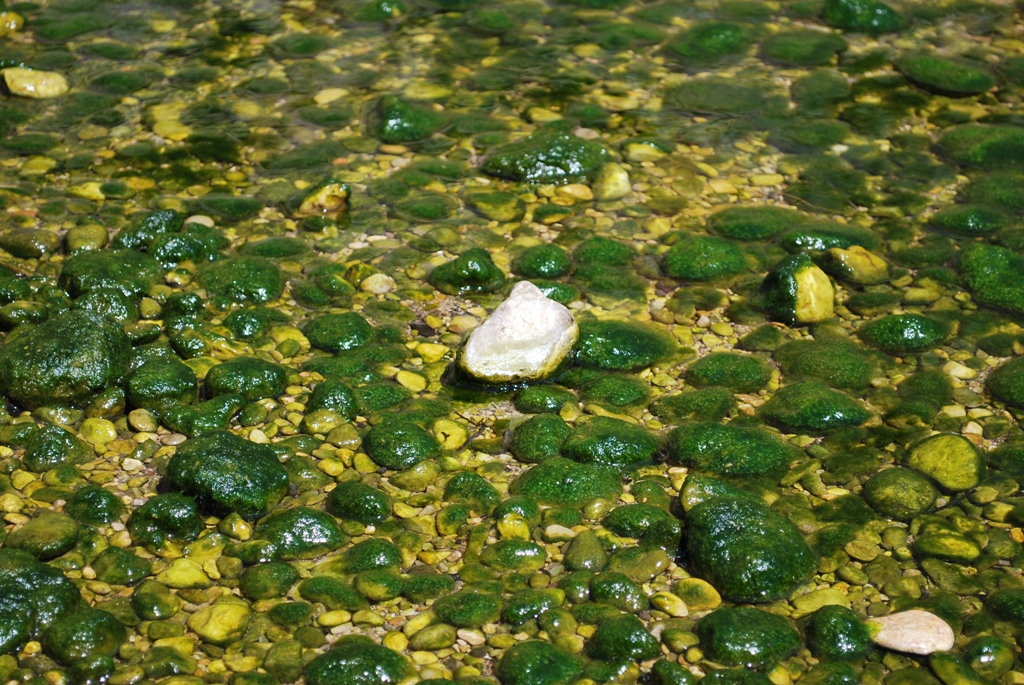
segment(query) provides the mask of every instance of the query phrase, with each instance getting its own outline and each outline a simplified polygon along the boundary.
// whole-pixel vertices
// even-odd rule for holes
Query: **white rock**
[[[554,372],[569,353],[578,336],[578,326],[571,313],[565,306],[547,298],[540,289],[524,280],[516,285],[507,299],[499,305],[480,326],[472,330],[459,354],[458,363],[462,370],[475,379],[493,383],[502,383],[542,379]]]
[[[929,612],[915,609],[868,620],[868,625],[873,631],[872,640],[880,646],[896,651],[921,655],[928,655],[935,652],[952,650],[955,637],[952,628],[942,619]]]
[[[360,283],[360,289],[366,292],[374,294],[383,294],[392,291],[397,287],[397,283],[392,277],[382,273],[371,274]]]
[[[0,70],[10,92],[14,95],[36,99],[48,99],[58,97],[66,93],[69,88],[67,81],[60,73],[28,69],[20,67],[11,67]]]
[[[607,201],[616,200],[626,196],[632,190],[628,171],[621,165],[610,161],[602,167],[593,185],[594,196],[601,201]]]

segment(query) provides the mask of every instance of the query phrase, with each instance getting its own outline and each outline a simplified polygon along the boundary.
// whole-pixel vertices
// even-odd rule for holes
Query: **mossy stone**
[[[959,97],[984,93],[996,85],[996,80],[989,72],[961,61],[953,60],[932,53],[914,52],[899,56],[894,63],[901,73],[909,80],[920,87],[936,94]]]
[[[741,24],[723,21],[709,21],[698,23],[679,34],[678,39],[667,47],[668,52],[687,61],[700,64],[716,62],[726,57],[743,53],[753,43],[749,30]]]
[[[228,431],[217,431],[187,441],[179,447],[167,466],[166,477],[170,487],[195,498],[201,509],[220,516],[232,512],[246,518],[255,518],[266,513],[282,499],[288,490],[288,474],[271,448],[248,441]]]
[[[654,415],[669,423],[678,423],[687,419],[706,421],[717,421],[727,416],[736,407],[736,401],[733,395],[728,389],[719,387],[710,387],[697,390],[687,391],[673,395],[665,395],[652,402],[649,408]]]
[[[848,45],[841,37],[830,32],[803,30],[779,32],[762,43],[762,51],[765,57],[774,62],[785,65],[806,66],[819,66],[829,63],[837,54],[846,50]]]
[[[392,507],[391,497],[378,489],[357,481],[348,481],[339,484],[329,493],[325,505],[329,513],[341,519],[357,521],[366,525],[376,525],[384,521],[391,515]]]
[[[254,530],[254,538],[268,541],[273,558],[285,561],[314,558],[339,548],[346,542],[346,538],[333,518],[324,513],[308,507],[302,506],[272,514],[262,519]]]
[[[829,26],[851,32],[875,35],[899,31],[905,23],[902,15],[890,6],[880,0],[825,0],[821,16]]]
[[[580,386],[580,401],[586,404],[594,403],[608,407],[633,407],[643,404],[648,400],[650,392],[646,383],[633,376],[614,374],[602,374]]]
[[[705,654],[714,661],[729,666],[743,666],[747,668],[764,669],[772,667],[781,659],[798,649],[803,644],[800,636],[787,619],[758,609],[746,607],[722,607],[706,616],[698,623],[696,631]]]
[[[870,635],[866,624],[850,609],[836,605],[828,605],[816,610],[809,618],[805,626],[808,647],[817,658],[824,659],[858,661],[867,656],[872,646]]]
[[[241,394],[224,394],[215,396],[209,400],[192,405],[183,406],[167,405],[157,412],[163,425],[170,429],[192,437],[213,431],[226,429],[231,418],[237,414],[247,402]]]
[[[557,245],[545,244],[540,244],[528,248],[516,256],[511,263],[513,272],[525,278],[556,279],[567,274],[571,267],[571,261],[566,251]]]
[[[174,493],[155,495],[133,511],[128,523],[128,530],[133,540],[152,549],[163,549],[171,540],[187,542],[195,540],[204,529],[204,525],[195,502],[192,498]]]
[[[771,368],[763,361],[753,356],[724,352],[716,352],[703,357],[688,366],[686,373],[686,381],[696,387],[723,386],[739,393],[753,393],[765,387],[771,379]]]
[[[440,598],[433,604],[433,611],[438,618],[445,623],[461,628],[478,628],[488,623],[494,623],[499,620],[502,606],[501,598],[492,594],[464,590]]]
[[[821,339],[817,340],[798,340],[785,343],[775,351],[774,356],[786,376],[816,378],[835,388],[860,390],[870,385],[873,375],[873,366],[855,343],[841,339]]]
[[[1022,167],[1020,155],[1024,152],[1024,133],[1016,126],[971,123],[950,128],[943,132],[938,144],[939,148],[946,157],[964,166],[995,170],[1006,170]]]
[[[378,538],[372,538],[358,543],[346,551],[341,558],[341,566],[348,573],[356,573],[376,569],[388,569],[400,567],[402,563],[402,554],[395,544],[387,540]]]
[[[612,571],[595,574],[589,581],[589,588],[591,599],[596,602],[609,605],[630,613],[637,613],[648,608],[649,604],[648,600],[640,586],[623,573]]]
[[[594,465],[578,463],[562,457],[555,457],[546,460],[521,474],[511,485],[510,490],[513,494],[529,496],[540,503],[561,506],[578,507],[596,498],[615,498],[621,491],[620,479],[607,469]]]
[[[843,224],[823,223],[813,223],[809,222],[790,231],[781,236],[779,243],[784,249],[792,253],[805,252],[821,252],[835,248],[845,249],[857,246],[871,249],[878,245],[878,237],[868,229]]]
[[[86,485],[75,491],[65,506],[65,511],[79,522],[94,525],[109,523],[119,520],[126,510],[125,506],[119,497],[105,488],[95,485]]]
[[[742,250],[728,239],[715,236],[696,236],[680,240],[673,245],[663,258],[663,269],[666,275],[683,280],[704,281],[741,274],[748,270],[747,260]]]
[[[577,400],[576,395],[571,391],[556,385],[532,385],[520,391],[514,401],[516,409],[527,414],[558,413],[566,403],[576,404]]]
[[[860,336],[867,342],[891,354],[918,353],[927,351],[941,344],[952,332],[948,323],[914,313],[905,314],[890,315],[863,325],[859,330]]]
[[[1024,314],[1024,258],[1006,248],[980,243],[971,243],[962,250],[960,257],[960,271],[975,300],[981,304],[999,309],[1003,309],[1015,314]]]
[[[78,539],[78,527],[74,520],[66,514],[43,510],[33,518],[7,535],[4,543],[5,547],[22,550],[28,552],[41,561],[47,561],[70,551]]]
[[[488,219],[501,222],[512,222],[521,220],[526,210],[525,203],[514,194],[506,192],[494,192],[483,190],[466,191],[462,196],[468,207],[479,214]],[[517,273],[524,274],[514,268]]]
[[[779,261],[766,276],[757,293],[758,304],[772,319],[791,326],[822,321],[832,317],[833,309],[834,291],[826,275],[806,254],[798,253]]]
[[[175,358],[168,357],[148,361],[129,373],[126,379],[126,388],[127,398],[132,407],[148,409],[158,409],[168,404],[190,404],[198,398],[198,381],[195,373],[192,369]]]
[[[972,178],[970,183],[963,191],[964,198],[971,203],[991,206],[1017,214],[1024,212],[1024,191],[1021,186],[1024,182],[1024,175],[1016,171],[992,171]]]
[[[417,142],[429,137],[444,125],[444,116],[427,106],[419,105],[394,95],[385,95],[378,100],[375,106],[371,124],[373,135],[383,142],[390,144],[403,144]]]
[[[368,638],[360,635],[347,635],[338,639],[329,650],[311,660],[304,668],[305,679],[311,685],[397,685],[411,677],[415,672],[410,663],[401,655],[385,647],[378,645]]]
[[[271,599],[284,596],[300,579],[300,574],[291,564],[281,561],[271,561],[254,565],[247,569],[239,579],[239,588],[244,596],[252,600]]]
[[[550,643],[539,640],[527,640],[514,645],[504,652],[495,669],[495,674],[503,685],[567,685],[576,681],[583,671],[583,662],[579,657],[563,650]]]
[[[872,413],[859,402],[846,394],[829,388],[817,381],[801,381],[779,389],[761,409],[762,415],[768,422],[783,430],[791,432],[821,434],[846,426],[857,426],[872,418]]]
[[[804,220],[803,215],[791,209],[776,206],[766,205],[764,206],[731,206],[710,216],[709,223],[712,230],[728,239],[744,241],[764,240],[772,238]]]
[[[615,267],[623,267],[629,265],[636,255],[635,251],[631,246],[612,239],[600,236],[596,236],[587,239],[582,242],[574,249],[572,257],[577,264],[594,264]]]
[[[257,215],[265,207],[263,202],[260,198],[214,193],[210,193],[199,198],[194,204],[195,210],[221,220],[224,223],[236,223]]]
[[[27,409],[50,405],[83,406],[108,387],[119,384],[128,368],[131,344],[121,325],[109,319],[94,319],[84,312],[73,310],[55,316],[0,346],[0,388],[9,400]]]
[[[520,461],[530,463],[540,462],[546,459],[559,456],[561,446],[571,433],[571,429],[558,414],[540,414],[516,425],[512,430],[509,442],[509,451]]]
[[[1024,357],[1009,360],[995,369],[988,379],[987,384],[988,389],[996,399],[1015,407],[1024,407]]]
[[[505,274],[494,263],[489,253],[484,248],[470,248],[455,259],[433,269],[427,277],[428,282],[443,293],[450,295],[478,293],[489,293],[498,291],[505,284]]]
[[[238,357],[229,361],[215,366],[209,370],[204,381],[206,393],[210,396],[225,395],[240,395],[248,402],[270,397],[277,397],[283,394],[287,385],[287,374],[283,366],[254,357]]]
[[[700,682],[708,681],[704,685],[767,685],[772,682],[767,676],[759,672],[741,668],[739,669],[722,669],[708,673]]]
[[[300,582],[297,589],[299,596],[308,601],[322,604],[330,610],[358,611],[369,607],[369,603],[347,583],[333,576],[323,575],[318,575]]]
[[[806,581],[817,566],[816,558],[792,522],[754,499],[727,495],[712,497],[692,507],[687,514],[687,553],[691,564],[698,575],[707,580],[725,597],[738,602],[765,602],[785,597],[799,584]]]
[[[359,411],[359,402],[357,396],[349,386],[337,379],[328,379],[316,384],[306,406],[307,412],[322,410],[328,410],[340,415],[349,421],[354,420]]]
[[[539,618],[546,611],[562,606],[565,594],[555,589],[527,589],[517,591],[506,601],[502,610],[502,620],[518,628],[529,621]]]
[[[260,304],[276,300],[283,293],[285,280],[281,270],[272,262],[262,257],[250,256],[240,256],[217,261],[200,268],[196,275],[197,282],[211,295],[239,304],[251,303]]]
[[[424,460],[441,456],[441,445],[433,435],[410,421],[395,419],[378,425],[371,429],[364,439],[365,448],[373,461],[381,466],[397,470],[406,469]]]
[[[56,425],[48,424],[33,432],[26,442],[22,460],[29,471],[40,473],[59,466],[80,464],[92,460],[95,454],[91,446],[72,433]]]
[[[977,205],[959,205],[937,212],[930,217],[929,225],[939,230],[970,237],[985,235],[998,231],[1008,225],[1011,220],[1007,214],[999,210]]]
[[[101,553],[92,561],[91,565],[96,573],[97,580],[115,585],[133,586],[145,579],[151,572],[152,566],[149,561],[140,557],[130,550],[113,547],[109,547]]]
[[[903,521],[907,521],[932,508],[939,493],[927,478],[914,471],[900,467],[880,470],[865,483],[862,495],[865,501],[881,515]]]
[[[580,333],[576,346],[576,361],[580,366],[619,371],[635,371],[667,359],[676,350],[673,341],[660,331],[648,326],[621,321],[606,320],[580,322]]]
[[[49,628],[43,635],[42,642],[46,653],[68,666],[79,659],[97,655],[114,656],[123,642],[127,639],[127,632],[122,624],[110,613],[97,609],[86,608],[71,614]]]
[[[974,671],[984,678],[993,679],[1000,677],[1011,669],[1014,663],[1014,651],[1006,641],[994,635],[983,635],[973,639],[964,647],[963,657]]]
[[[756,86],[738,83],[733,80],[719,77],[693,79],[685,82],[668,91],[664,97],[667,105],[689,112],[728,115],[743,115],[755,110],[768,109],[769,103],[765,91]]]
[[[533,542],[522,540],[507,539],[500,540],[493,544],[486,547],[481,554],[480,559],[486,565],[502,571],[537,571],[544,566],[547,560],[547,553],[544,548]]]
[[[500,146],[491,151],[482,163],[481,168],[486,174],[508,180],[532,183],[545,183],[561,185],[569,183],[583,183],[593,181],[602,167],[609,160],[609,153],[600,145],[554,128],[544,128],[524,139]]]
[[[578,426],[562,445],[561,450],[564,455],[577,462],[617,468],[622,468],[650,462],[659,446],[657,437],[641,427],[619,419],[597,416]]]
[[[722,476],[761,476],[778,477],[787,470],[790,463],[799,455],[799,451],[778,439],[764,429],[753,427],[745,427],[706,422],[681,425],[671,433],[668,442],[669,459],[692,468]]]
[[[355,312],[347,312],[338,314],[326,314],[315,318],[306,325],[304,332],[313,347],[329,352],[337,353],[354,349],[367,345],[373,338],[373,328],[361,315]]]
[[[152,286],[162,282],[164,273],[163,269],[157,261],[149,255],[131,250],[104,250],[80,252],[68,258],[64,263],[57,283],[72,297],[79,297],[95,289],[111,289],[118,290],[127,296],[134,297],[147,293]]]
[[[600,625],[587,646],[587,653],[593,658],[609,662],[630,661],[642,661],[659,657],[662,652],[656,639],[644,629],[643,623],[632,614],[607,619]]]
[[[965,437],[954,434],[937,434],[924,439],[911,448],[906,462],[908,466],[931,478],[944,490],[951,492],[959,492],[969,490],[977,486],[985,467],[984,459],[979,449]]]

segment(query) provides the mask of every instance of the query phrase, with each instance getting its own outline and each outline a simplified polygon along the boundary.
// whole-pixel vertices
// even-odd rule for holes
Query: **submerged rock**
[[[976,301],[988,306],[1006,310],[1015,314],[1024,314],[1024,258],[1006,248],[980,243],[971,243],[963,249],[960,259],[960,270],[971,293]]]
[[[762,307],[772,319],[791,325],[799,325],[824,321],[832,317],[835,294],[833,287],[826,274],[806,254],[798,253],[781,260],[766,276],[758,292]]]
[[[503,383],[541,380],[551,375],[568,356],[578,336],[578,327],[570,311],[562,305],[545,297],[542,291],[530,282],[524,281],[516,284],[508,298],[498,306],[484,322],[470,333],[458,357],[458,367],[473,379],[489,383]]]
[[[955,637],[952,629],[944,620],[933,614],[923,610],[914,609],[907,611],[871,619],[867,623],[872,632],[872,640],[877,644],[891,650],[920,655],[925,655],[952,649]]]
[[[50,71],[35,70],[21,67],[8,67],[0,71],[7,87],[13,95],[34,99],[50,99],[58,97],[68,92],[69,88],[68,82],[62,74]]]
[[[903,26],[903,17],[889,5],[879,0],[826,0],[822,13],[825,22],[830,26],[852,32],[866,33],[874,35],[897,31]]]
[[[609,153],[600,145],[554,129],[543,129],[522,140],[507,144],[496,149],[483,161],[482,170],[489,175],[515,181],[534,183],[567,184],[593,181],[609,157]]]

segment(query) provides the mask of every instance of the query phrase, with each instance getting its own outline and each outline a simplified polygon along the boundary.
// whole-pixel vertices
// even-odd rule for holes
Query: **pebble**
[[[928,655],[934,652],[951,650],[954,645],[954,632],[944,620],[929,612],[915,609],[868,620],[868,625],[874,629],[872,640],[880,646],[896,651],[921,655]]]
[[[64,76],[56,72],[33,70],[20,67],[10,67],[0,71],[10,92],[14,95],[35,99],[50,99],[58,97],[68,92],[69,86]]]
[[[384,294],[393,290],[397,287],[397,283],[392,277],[382,273],[377,273],[370,276],[363,280],[360,284],[360,290],[373,294]]]

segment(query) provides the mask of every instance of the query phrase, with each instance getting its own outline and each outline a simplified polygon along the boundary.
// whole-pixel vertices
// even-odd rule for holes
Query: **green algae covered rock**
[[[287,385],[287,373],[283,366],[254,357],[238,357],[230,361],[219,364],[210,369],[205,379],[205,391],[210,396],[238,394],[250,401],[282,395]]]
[[[78,527],[74,519],[65,514],[46,510],[42,510],[33,518],[7,535],[3,545],[9,548],[22,550],[28,552],[41,561],[47,561],[70,551],[74,546],[78,538]]]
[[[194,371],[176,358],[168,357],[150,360],[130,372],[126,379],[126,392],[129,403],[135,408],[158,409],[167,405],[190,404],[198,398],[198,381]]]
[[[454,475],[445,486],[443,495],[444,500],[452,503],[469,505],[479,512],[490,513],[501,500],[501,496],[495,487],[483,477],[477,473],[469,471],[463,471]]]
[[[763,206],[730,206],[711,215],[709,222],[711,229],[725,237],[734,240],[748,241],[770,239],[804,221],[804,216],[795,210],[778,206],[765,205]]]
[[[373,328],[361,315],[355,312],[347,312],[338,314],[326,314],[315,318],[306,325],[304,332],[313,347],[329,352],[337,353],[354,349],[367,345],[373,339]]]
[[[432,434],[408,420],[394,419],[380,424],[371,429],[364,439],[365,447],[370,458],[379,465],[396,470],[406,469],[424,460],[441,456],[441,445]]]
[[[1024,407],[1024,356],[1009,360],[995,369],[988,379],[987,388],[995,398],[1009,405],[1016,407]]]
[[[528,414],[557,413],[567,403],[576,404],[577,396],[571,391],[556,385],[546,384],[544,385],[532,385],[519,392],[514,400],[516,409],[523,413]]]
[[[686,382],[696,387],[722,386],[739,393],[753,393],[765,387],[771,379],[771,369],[764,361],[752,356],[723,352],[710,354],[689,365],[686,372]]]
[[[200,268],[196,275],[197,281],[210,295],[232,302],[242,304],[248,303],[260,304],[272,301],[280,297],[284,289],[285,279],[280,269],[272,262],[262,257],[254,256],[240,256],[217,261]]]
[[[1016,126],[981,124],[972,123],[950,128],[943,132],[937,144],[945,156],[961,165],[986,169],[1000,170],[1024,167],[1021,156],[1024,152],[1024,130]]]
[[[445,120],[441,114],[426,106],[415,104],[404,99],[393,95],[384,95],[377,102],[371,117],[371,126],[373,134],[384,143],[393,144],[402,144],[416,142],[429,137],[443,126]]]
[[[1003,639],[993,635],[984,635],[975,638],[965,646],[963,656],[973,670],[983,677],[991,680],[1003,675],[1013,667],[1014,651]]]
[[[581,463],[620,468],[647,463],[651,461],[659,445],[657,437],[643,428],[619,419],[597,416],[577,426],[571,435],[562,443],[561,450],[564,455],[573,460]]]
[[[863,493],[864,500],[881,515],[898,520],[908,521],[931,508],[939,493],[926,477],[912,470],[900,467],[879,470],[864,484]]]
[[[45,631],[81,607],[82,601],[78,588],[56,568],[39,562],[26,552],[8,548],[0,549],[0,616],[3,620],[0,630],[0,654],[7,654],[18,649],[31,639],[36,639]]]
[[[48,424],[35,431],[27,441],[22,459],[27,469],[33,472],[42,473],[59,466],[80,464],[91,460],[95,454],[91,446],[72,433],[56,425]]]
[[[483,162],[481,168],[487,175],[514,181],[553,184],[583,183],[593,181],[602,167],[609,159],[609,153],[599,144],[582,139],[556,128],[544,128],[524,139],[501,146],[490,152]]]
[[[607,469],[595,465],[578,463],[562,457],[555,457],[546,460],[521,474],[511,485],[510,492],[530,497],[543,504],[558,506],[579,507],[595,498],[615,498],[622,490],[619,477]]]
[[[867,625],[850,609],[836,605],[829,605],[820,608],[811,615],[805,626],[808,646],[815,657],[820,659],[847,660],[855,661],[864,658],[871,651],[872,643]]]
[[[378,645],[367,637],[359,635],[347,635],[338,639],[327,652],[321,654],[309,662],[304,669],[305,681],[311,685],[395,685],[410,678],[415,672],[410,663],[401,655],[385,647]]]
[[[1015,314],[1024,314],[1024,258],[1006,248],[980,243],[970,243],[962,250],[960,258],[960,271],[975,300],[981,304],[1008,311]]]
[[[733,22],[717,21],[699,22],[681,33],[677,39],[667,47],[667,52],[686,61],[701,64],[718,61],[724,58],[745,52],[752,42],[749,30],[744,26]]]
[[[43,635],[42,644],[47,653],[65,665],[69,665],[77,660],[97,655],[114,656],[123,642],[127,639],[127,632],[122,624],[110,613],[97,609],[86,608],[65,617],[48,629]]]
[[[96,289],[114,289],[132,297],[147,293],[152,286],[161,282],[163,278],[163,268],[152,256],[132,250],[100,250],[79,253],[65,260],[57,283],[67,291],[70,296],[78,297]]]
[[[254,530],[254,538],[270,542],[270,555],[275,559],[288,561],[314,558],[339,548],[346,542],[346,538],[332,517],[327,514],[305,506],[301,506],[272,514],[261,520]]]
[[[576,347],[576,361],[580,366],[619,371],[635,371],[667,359],[675,351],[675,344],[667,335],[651,327],[622,321],[607,320],[580,322],[580,332]]]
[[[338,518],[357,521],[366,525],[375,525],[381,523],[391,515],[392,507],[391,497],[378,489],[357,481],[348,481],[339,484],[330,492],[325,504],[327,511]]]
[[[342,569],[347,573],[357,573],[370,570],[396,568],[402,564],[402,556],[398,547],[388,540],[376,538],[372,538],[358,543],[346,551],[339,561],[338,567]]]
[[[125,506],[119,497],[112,492],[100,486],[94,485],[85,485],[74,492],[65,506],[65,511],[80,523],[96,525],[117,521],[125,511]]]
[[[964,198],[971,203],[991,206],[1018,214],[1024,212],[1024,174],[1018,171],[1004,171],[1000,170],[974,176],[969,184],[963,191]]]
[[[167,466],[167,482],[173,488],[196,499],[197,503],[203,510],[219,515],[233,512],[245,518],[256,518],[266,513],[283,498],[288,489],[288,474],[271,448],[248,441],[228,431],[217,431],[187,441],[179,447]]]
[[[784,65],[817,66],[827,64],[839,53],[843,52],[849,47],[845,40],[831,32],[803,30],[794,30],[781,32],[770,37],[762,45],[762,51],[765,57],[773,62]]]
[[[757,299],[761,307],[772,319],[790,325],[805,324],[824,321],[832,317],[835,293],[827,276],[805,253],[797,253],[781,260],[766,276],[757,293]]]
[[[643,623],[634,616],[628,614],[608,619],[601,623],[591,639],[587,649],[590,656],[596,659],[615,662],[626,661],[643,661],[661,656],[661,649],[656,639],[644,629]]]
[[[941,344],[950,334],[950,326],[945,322],[913,313],[886,316],[864,325],[859,329],[860,336],[867,342],[891,354],[916,353],[924,352]]]
[[[492,594],[464,590],[439,598],[433,605],[433,611],[442,622],[458,627],[472,628],[499,621],[502,605],[500,597]]]
[[[493,262],[489,253],[484,248],[470,248],[455,259],[433,269],[427,277],[428,282],[443,293],[450,295],[478,293],[490,293],[498,291],[505,284],[505,274]]]
[[[826,0],[822,12],[822,17],[828,25],[847,31],[875,35],[899,31],[904,23],[903,17],[889,5],[879,0]]]
[[[701,641],[701,647],[710,659],[727,666],[743,666],[747,668],[765,669],[773,666],[781,659],[798,649],[803,644],[800,636],[787,619],[757,609],[746,607],[722,607],[705,617],[698,623],[696,631]]]
[[[555,279],[567,274],[571,267],[571,260],[565,250],[557,245],[541,244],[527,248],[513,259],[512,268],[515,273],[525,278]]]
[[[481,562],[490,567],[503,571],[515,570],[513,571],[532,572],[539,571],[544,565],[547,559],[547,551],[541,546],[531,541],[507,539],[509,540],[500,540],[484,549],[480,556]]]
[[[980,450],[965,437],[955,434],[937,434],[920,441],[911,448],[906,463],[910,467],[934,480],[942,489],[951,492],[962,492],[976,487],[980,480],[985,466],[984,458]]]
[[[785,343],[775,351],[774,356],[786,376],[816,378],[833,387],[859,390],[870,385],[873,375],[873,367],[859,347],[851,341],[840,339],[808,340],[804,339]]]
[[[204,527],[195,502],[192,498],[180,494],[170,493],[155,496],[133,511],[128,523],[128,529],[133,541],[153,549],[164,549],[170,541],[188,542],[196,539]]]
[[[671,433],[668,442],[668,454],[670,460],[697,470],[724,476],[780,476],[788,469],[790,462],[799,456],[799,450],[783,442],[764,429],[753,427],[744,427],[707,422],[681,425]]]
[[[55,316],[0,346],[0,391],[11,401],[27,409],[50,405],[84,406],[103,390],[120,383],[128,368],[131,344],[122,327],[109,319],[95,319],[80,311],[73,310]]]
[[[710,672],[700,681],[706,685],[767,685],[772,682],[767,676],[757,671],[740,668],[741,669],[724,669]]]
[[[872,418],[872,413],[861,403],[844,393],[831,389],[818,381],[801,381],[779,389],[761,409],[762,415],[767,421],[784,431],[815,434],[827,432],[841,427],[859,425]]]
[[[342,416],[349,421],[353,420],[359,412],[359,401],[357,395],[348,385],[337,379],[328,379],[316,384],[306,406],[307,412],[311,412],[319,410],[328,410]]]
[[[989,72],[961,61],[955,61],[932,53],[914,52],[899,56],[895,61],[895,65],[906,78],[923,89],[937,94],[958,97],[981,94],[993,88],[996,84],[996,80]]]
[[[785,597],[798,585],[807,580],[817,565],[817,560],[795,526],[787,519],[754,499],[730,496],[718,496],[705,500],[687,512],[687,554],[696,573],[711,583],[726,598],[739,602],[767,602]]]
[[[929,218],[929,225],[939,230],[970,237],[990,234],[1003,228],[1010,223],[1010,217],[1003,211],[983,206],[966,204],[956,206],[937,212]]]
[[[715,236],[696,236],[683,239],[673,245],[663,258],[663,269],[666,275],[683,280],[704,281],[741,274],[748,270],[747,260],[742,250],[729,240]]]
[[[504,652],[495,669],[495,674],[503,685],[568,685],[578,679],[583,669],[583,663],[580,658],[549,643],[539,640],[529,640],[515,644]]]
[[[512,429],[508,444],[508,448],[518,461],[529,463],[535,463],[561,455],[561,446],[571,434],[572,430],[558,414],[540,414],[518,424]]]
[[[244,596],[252,600],[269,599],[284,596],[300,579],[300,574],[291,564],[281,561],[273,561],[258,564],[247,569],[239,579],[239,588]]]

